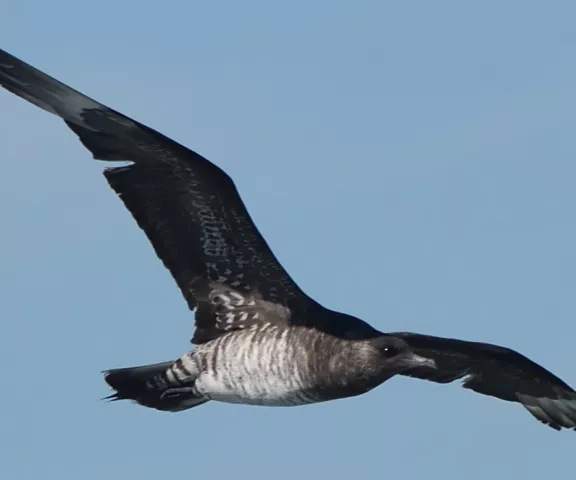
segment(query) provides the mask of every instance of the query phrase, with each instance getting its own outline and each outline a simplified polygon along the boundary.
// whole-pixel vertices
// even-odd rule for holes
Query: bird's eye
[[[390,346],[383,348],[384,355],[389,358],[392,357],[396,356],[399,352],[397,348]]]

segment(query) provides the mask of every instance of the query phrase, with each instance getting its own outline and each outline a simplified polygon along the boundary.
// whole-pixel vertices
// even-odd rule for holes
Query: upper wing
[[[110,161],[132,161],[130,165],[105,169],[104,175],[150,240],[157,254],[174,278],[192,310],[204,302],[193,341],[205,341],[221,333],[222,324],[209,299],[217,298],[205,289],[215,287],[219,292],[227,287],[257,303],[256,307],[268,312],[267,319],[274,321],[295,321],[293,313],[314,307],[322,310],[319,305],[303,293],[277,260],[251,219],[232,180],[226,173],[203,157],[152,129],[78,92],[0,49],[0,85],[37,106],[62,118],[96,159]],[[226,324],[229,328],[245,326],[243,305],[234,305],[240,321]],[[269,312],[271,305],[278,305],[283,314],[274,315]]]
[[[543,423],[557,430],[576,427],[576,392],[567,384],[547,370],[514,350],[490,344],[464,341],[403,332],[390,334],[404,339],[417,354],[435,360],[438,369],[417,368],[404,373],[404,375],[441,383],[448,383],[460,378],[466,377],[463,386],[479,393],[522,404],[530,413]]]

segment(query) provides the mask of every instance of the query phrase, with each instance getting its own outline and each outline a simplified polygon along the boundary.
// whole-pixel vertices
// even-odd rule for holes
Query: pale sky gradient
[[[576,386],[576,114],[576,3],[568,1],[411,1],[161,1],[4,0],[0,46],[72,86],[194,148],[225,169],[234,178],[253,217],[284,265],[306,291],[328,306],[360,316],[384,331],[405,330],[497,343],[517,349]],[[12,480],[47,478],[83,480],[183,478],[200,479],[240,478],[263,479],[437,478],[457,480],[570,478],[574,473],[576,432],[558,433],[536,422],[522,407],[473,394],[456,384],[443,386],[397,377],[364,397],[298,408],[260,408],[212,403],[180,414],[165,414],[126,403],[109,404],[98,400],[109,393],[100,370],[166,360],[188,351],[193,319],[173,282],[142,233],[100,174],[101,167],[60,120],[5,92],[0,92],[0,293],[0,407],[0,477]]]

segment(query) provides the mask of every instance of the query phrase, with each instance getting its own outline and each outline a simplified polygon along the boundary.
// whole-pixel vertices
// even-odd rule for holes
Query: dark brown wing
[[[541,366],[516,351],[496,345],[401,332],[390,334],[404,339],[417,354],[435,360],[437,369],[420,368],[408,371],[404,375],[440,383],[447,383],[466,377],[463,386],[476,392],[508,401],[521,403],[530,413],[543,423],[556,429],[576,427],[576,392],[559,378]]]
[[[311,307],[322,310],[319,305],[302,292],[278,261],[252,221],[231,178],[219,168],[203,157],[150,128],[78,92],[0,49],[0,83],[5,89],[62,118],[96,159],[110,161],[132,161],[130,165],[107,168],[104,174],[111,187],[115,190],[151,242],[158,256],[174,277],[191,309],[208,300],[196,297],[198,292],[214,286],[220,291],[227,287],[246,296],[249,301],[257,300],[261,311],[259,321],[295,321],[305,315],[296,316],[289,313],[306,311]],[[199,309],[194,342],[203,342],[220,334],[222,325],[241,327],[249,322],[244,317],[245,310],[236,307],[237,322],[222,323],[212,304],[207,303]],[[283,314],[271,313],[271,304]]]

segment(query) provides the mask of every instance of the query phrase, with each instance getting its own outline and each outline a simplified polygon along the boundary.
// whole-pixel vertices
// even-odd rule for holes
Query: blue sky
[[[207,2],[167,1],[146,5],[136,0],[98,2],[6,0],[0,46],[80,90],[199,151],[232,174],[253,217],[284,265],[306,291],[328,306],[360,316],[384,331],[405,330],[497,343],[517,349],[576,386],[576,237],[575,52],[574,2],[385,2],[377,1]],[[165,414],[126,403],[109,404],[98,400],[108,394],[100,370],[170,359],[188,350],[193,321],[174,283],[141,232],[100,174],[102,168],[58,119],[5,92],[0,92],[0,212],[2,237],[0,252],[0,373],[3,383],[0,416],[1,478],[153,479],[177,476],[212,479],[239,476],[260,479],[388,477],[432,475],[448,479],[520,478],[527,480],[572,473],[575,433],[558,433],[537,423],[523,408],[460,389],[397,377],[364,397],[304,407],[280,409],[211,404],[181,414]]]

